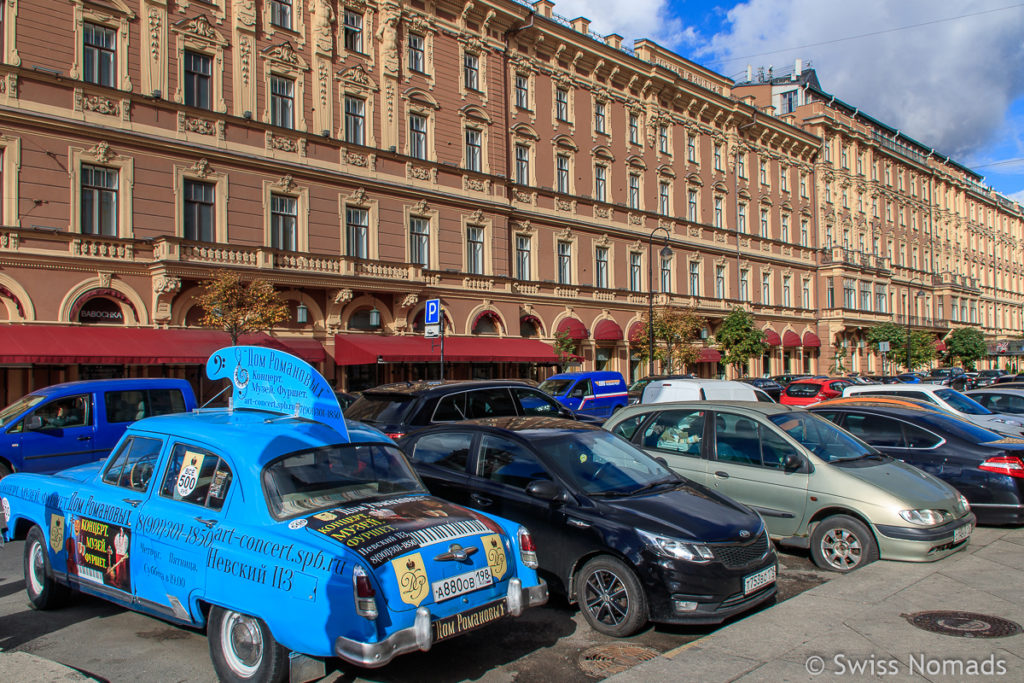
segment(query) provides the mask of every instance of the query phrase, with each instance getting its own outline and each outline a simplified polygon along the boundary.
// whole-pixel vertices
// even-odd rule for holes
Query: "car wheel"
[[[52,574],[49,557],[47,543],[43,533],[38,526],[33,526],[28,533],[24,548],[24,572],[26,591],[32,607],[38,610],[45,610],[57,608],[66,601],[70,592],[68,588],[54,579]]]
[[[10,466],[3,462],[0,462],[0,479],[12,474],[12,470]]]
[[[823,569],[839,572],[850,572],[878,559],[878,549],[874,538],[869,529],[861,522],[854,518],[844,515],[836,515],[827,518],[818,524],[811,536],[811,553],[814,564]]]
[[[639,581],[629,567],[616,558],[604,556],[593,559],[586,563],[580,572],[576,584],[577,600],[583,615],[592,628],[604,634],[615,637],[631,636],[641,629],[649,620],[647,598]]]
[[[210,613],[207,632],[213,665],[220,680],[231,682],[246,681],[264,683],[280,683],[286,679],[288,672],[288,651],[277,642],[264,622],[259,618],[214,606]]]

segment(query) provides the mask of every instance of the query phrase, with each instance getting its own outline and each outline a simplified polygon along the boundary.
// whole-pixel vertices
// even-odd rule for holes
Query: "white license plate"
[[[482,568],[432,583],[432,590],[434,602],[436,603],[468,593],[493,584],[494,582],[489,568]]]
[[[954,530],[953,542],[956,543],[963,541],[969,537],[972,531],[972,524],[968,523]]]
[[[776,567],[774,565],[744,578],[744,595],[747,595],[759,589],[776,581]]]

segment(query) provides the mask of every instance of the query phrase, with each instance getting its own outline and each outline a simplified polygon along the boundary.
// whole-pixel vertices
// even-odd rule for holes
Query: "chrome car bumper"
[[[385,666],[395,657],[415,650],[429,651],[433,643],[432,616],[427,606],[417,608],[413,626],[395,632],[382,641],[368,643],[340,637],[335,640],[334,651],[337,656],[346,661],[363,667],[374,668]],[[521,579],[514,578],[509,581],[508,590],[505,599],[509,616],[520,616],[524,608],[542,605],[548,601],[548,586],[542,579],[538,585],[523,589]]]

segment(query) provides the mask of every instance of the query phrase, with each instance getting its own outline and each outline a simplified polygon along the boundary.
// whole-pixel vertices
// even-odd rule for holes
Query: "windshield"
[[[535,442],[537,449],[547,457],[552,469],[575,488],[589,494],[619,494],[626,495],[661,482],[678,483],[681,479],[642,451],[618,437],[603,431],[589,430],[570,434],[560,433],[558,437]]]
[[[345,418],[360,421],[387,424],[402,423],[407,409],[413,402],[413,397],[404,395],[378,394],[369,394],[365,393],[344,410]]]
[[[345,504],[388,496],[427,493],[398,448],[385,442],[364,444],[341,444],[303,451],[284,456],[265,466],[262,479],[268,507],[277,520]]]
[[[805,447],[826,462],[833,462],[854,459],[877,453],[872,447],[842,430],[827,420],[811,413],[794,412],[769,416],[769,420],[779,427]]]
[[[0,413],[0,427],[5,427],[12,421],[24,412],[32,408],[47,397],[44,395],[39,395],[31,394],[24,397],[4,408]]]
[[[1003,440],[1006,436],[986,429],[964,419],[944,413],[933,413],[919,416],[915,419],[921,423],[944,431],[970,443],[985,443]]]
[[[967,396],[953,389],[939,389],[934,392],[937,397],[944,401],[956,410],[962,413],[972,415],[990,415],[994,413]]]
[[[574,381],[570,379],[551,379],[543,381],[539,386],[539,389],[553,396],[559,396],[565,394]]]

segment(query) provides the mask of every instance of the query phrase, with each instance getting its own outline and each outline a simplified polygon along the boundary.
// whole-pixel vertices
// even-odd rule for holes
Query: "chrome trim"
[[[396,656],[417,650],[428,651],[432,644],[431,615],[427,607],[418,607],[413,626],[397,631],[382,641],[367,643],[339,637],[334,642],[334,652],[338,657],[348,662],[368,668],[378,668],[386,665]]]

